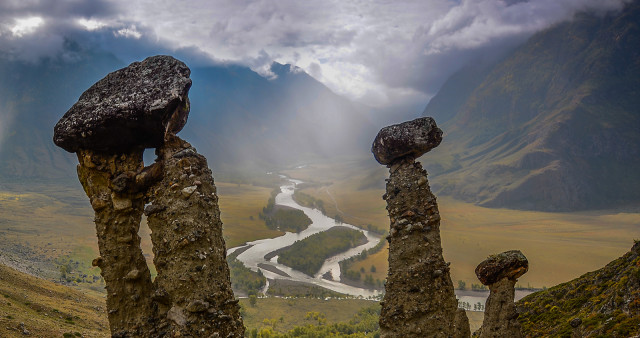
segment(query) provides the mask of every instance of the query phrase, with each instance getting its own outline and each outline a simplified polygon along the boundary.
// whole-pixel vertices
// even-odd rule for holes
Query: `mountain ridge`
[[[191,107],[190,118],[182,133],[207,157],[215,170],[236,171],[238,167],[249,167],[253,170],[266,170],[317,159],[366,151],[369,139],[368,134],[373,134],[373,124],[367,119],[368,107],[357,104],[339,96],[301,70],[291,66],[274,63],[272,68],[277,77],[268,79],[241,65],[231,64],[200,65],[192,67],[193,85],[190,92]],[[108,52],[83,48],[80,43],[68,42],[62,55],[31,63],[0,57],[0,68],[5,76],[0,84],[0,120],[3,124],[0,134],[0,175],[14,179],[46,179],[75,176],[76,157],[54,146],[51,141],[53,125],[89,86],[110,72],[123,67],[124,63]],[[73,58],[63,57],[73,53]]]
[[[484,64],[466,69],[450,78],[422,114],[438,114],[437,110],[456,114],[443,117],[442,129],[446,132],[443,143],[430,157],[427,166],[435,177],[434,184],[436,191],[484,206],[554,211],[601,209],[635,204],[640,199],[640,113],[637,108],[640,104],[640,31],[636,23],[640,20],[640,2],[636,1],[628,5],[623,12],[600,16],[583,13],[576,16],[573,21],[559,24],[533,36],[524,44],[487,69]]]

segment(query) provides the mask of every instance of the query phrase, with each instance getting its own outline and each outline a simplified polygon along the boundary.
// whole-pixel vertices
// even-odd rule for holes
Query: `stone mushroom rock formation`
[[[429,117],[424,117],[410,121],[382,128],[376,137],[372,145],[372,152],[375,158],[380,164],[389,165],[403,157],[417,158],[439,145],[442,139],[442,130],[438,128],[433,118]]]
[[[169,160],[164,156],[148,167],[144,167],[142,156],[145,147],[157,147],[160,154],[187,144],[174,135],[185,125],[189,110],[188,91],[191,85],[189,68],[183,63],[169,56],[154,56],[112,73],[91,87],[54,127],[54,142],[66,150],[78,153],[78,176],[95,212],[95,219],[100,255],[92,264],[99,267],[106,283],[108,316],[112,337],[153,337],[169,335],[216,336],[242,336],[244,331],[239,314],[239,307],[232,294],[213,179],[204,159],[192,149],[189,154],[197,158],[191,161],[201,185],[199,194],[206,190],[205,204],[199,203],[179,204],[180,196],[159,198],[164,193],[160,189],[168,177],[177,181],[183,177],[177,173],[183,163]],[[169,242],[173,237],[152,236],[154,253],[177,266],[186,255],[171,256],[193,241],[197,242],[189,246],[204,264],[196,266],[190,261],[184,262],[183,269],[173,268],[165,269],[160,261],[156,281],[152,283],[149,270],[140,247],[139,227],[145,203],[153,200],[153,208],[158,212],[180,204],[182,208],[178,215],[165,215],[163,224],[154,223],[154,231],[161,233],[179,226],[206,239],[206,244],[196,241],[191,237]],[[225,322],[214,321],[213,317],[222,318]],[[178,306],[165,309],[168,303]],[[166,275],[179,272],[180,276]],[[182,305],[186,311],[180,311]]]
[[[514,303],[516,280],[528,271],[528,259],[518,250],[512,250],[491,256],[477,266],[475,271],[478,278],[483,284],[489,286],[490,294],[486,302],[484,319],[482,327],[478,331],[479,337],[522,337],[521,326],[518,320],[518,313]]]
[[[449,271],[449,264],[444,261],[439,230],[440,224],[440,217],[435,197],[430,190],[427,178],[427,173],[415,159],[439,144],[442,137],[442,131],[437,128],[433,119],[428,117],[383,128],[375,138],[372,148],[374,155],[379,162],[390,167],[390,174],[383,197],[386,201],[391,223],[390,233],[387,238],[389,242],[389,270],[380,318],[381,335],[385,337],[456,337],[469,336],[468,320],[465,313],[457,311],[457,303]]]
[[[79,99],[64,115],[54,127],[54,143],[70,152],[76,152],[81,149],[114,153],[134,148],[155,148],[163,143],[165,131],[169,128],[172,133],[177,133],[185,125],[189,112],[187,95],[191,86],[190,69],[183,63],[170,56],[153,56],[111,73],[96,83],[81,95]]]

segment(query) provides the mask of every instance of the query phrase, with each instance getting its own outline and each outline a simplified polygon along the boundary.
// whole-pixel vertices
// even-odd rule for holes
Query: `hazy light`
[[[137,29],[135,25],[133,25],[133,26],[125,28],[123,28],[119,30],[114,32],[114,35],[117,37],[133,38],[137,39],[141,38],[142,34],[141,33],[137,31]]]
[[[106,24],[93,19],[86,19],[82,18],[77,21],[78,23],[86,29],[90,31],[96,30],[106,26]]]
[[[29,17],[31,18],[16,19],[16,25],[11,28],[12,34],[19,37],[28,34],[29,34],[35,31],[37,27],[38,27],[45,21],[40,17]]]

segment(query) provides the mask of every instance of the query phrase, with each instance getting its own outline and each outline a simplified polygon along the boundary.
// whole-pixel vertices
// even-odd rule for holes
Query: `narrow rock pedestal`
[[[439,144],[443,133],[437,127],[432,118],[422,118],[410,122],[383,128],[374,141],[372,151],[379,162],[390,167],[390,176],[386,185],[386,192],[383,197],[386,201],[391,223],[389,237],[389,269],[386,287],[386,293],[381,304],[380,328],[382,337],[469,337],[468,321],[464,312],[457,311],[457,302],[449,272],[449,265],[443,260],[440,233],[440,217],[435,197],[430,190],[427,178],[427,173],[415,159]]]
[[[176,334],[208,337],[215,333],[222,337],[244,337],[244,328],[240,315],[238,302],[234,299],[230,281],[230,274],[226,259],[226,250],[222,235],[222,225],[214,181],[206,160],[188,143],[175,136],[168,136],[163,146],[156,150],[164,168],[162,180],[150,189],[148,203],[145,212],[152,234],[154,261],[158,274],[155,283],[156,290],[153,298],[158,302],[159,317],[171,327],[165,330]]]
[[[112,337],[125,337],[140,336],[149,331],[155,324],[150,296],[153,289],[148,267],[140,247],[140,239],[138,232],[144,205],[144,196],[141,191],[133,187],[126,188],[118,184],[118,177],[129,175],[133,176],[143,168],[142,150],[136,150],[126,154],[111,155],[82,150],[78,154],[78,176],[95,212],[95,221],[100,257],[93,261],[93,265],[100,267],[107,288],[107,308]]]
[[[513,338],[523,337],[516,307],[514,302],[515,294],[515,285],[518,278],[528,271],[528,261],[524,255],[518,250],[511,250],[497,255],[493,255],[478,265],[475,271],[477,276],[482,283],[489,286],[490,294],[485,305],[483,324],[476,334],[482,338],[515,337]]]

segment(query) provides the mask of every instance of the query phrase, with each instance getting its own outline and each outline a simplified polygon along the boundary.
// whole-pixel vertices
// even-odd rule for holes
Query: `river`
[[[380,291],[360,288],[340,283],[340,273],[339,262],[357,255],[365,249],[369,249],[375,246],[379,241],[380,237],[370,232],[345,223],[337,224],[335,220],[322,214],[319,210],[305,207],[300,205],[293,200],[293,194],[297,185],[304,182],[281,176],[288,182],[280,187],[281,191],[275,198],[276,204],[301,210],[312,220],[312,224],[306,229],[298,233],[287,232],[279,237],[268,239],[262,239],[250,242],[245,245],[228,249],[228,255],[239,249],[245,250],[236,257],[247,267],[254,271],[261,270],[267,279],[283,279],[313,284],[330,290],[355,296],[361,296],[367,298],[379,295]],[[266,261],[265,255],[292,244],[296,241],[301,240],[319,232],[325,231],[337,225],[351,228],[362,232],[368,240],[365,244],[358,246],[347,251],[326,259],[319,272],[312,277],[284,265],[277,263],[277,256]],[[277,269],[289,276],[287,277],[275,272],[259,267],[269,265],[271,270]],[[328,280],[321,277],[329,271],[334,280]]]
[[[302,206],[293,200],[293,194],[297,185],[303,183],[302,181],[280,176],[288,182],[280,187],[281,191],[275,198],[275,204],[281,205],[301,210],[312,220],[312,224],[306,229],[299,233],[286,232],[283,236],[269,239],[262,239],[250,242],[245,245],[228,249],[227,255],[239,249],[245,250],[236,258],[253,271],[261,270],[267,279],[283,279],[308,283],[342,293],[367,298],[378,296],[382,292],[373,290],[354,287],[340,282],[340,271],[339,262],[357,255],[365,249],[373,248],[381,238],[367,231],[346,223],[336,224],[335,220],[324,215],[318,210]],[[327,230],[337,225],[348,227],[363,232],[367,239],[367,243],[326,259],[320,271],[312,277],[284,265],[277,263],[278,256],[273,257],[269,260],[265,259],[265,255],[312,235]],[[462,302],[466,302],[472,305],[478,302],[484,304],[489,293],[488,291],[467,291],[455,290],[457,298]],[[520,291],[516,293],[516,301],[530,293],[531,291]],[[330,271],[334,280],[329,280],[322,278],[323,275]],[[268,282],[262,293],[266,293],[269,286]],[[268,266],[271,271],[260,267]],[[280,269],[280,273],[274,272]]]

